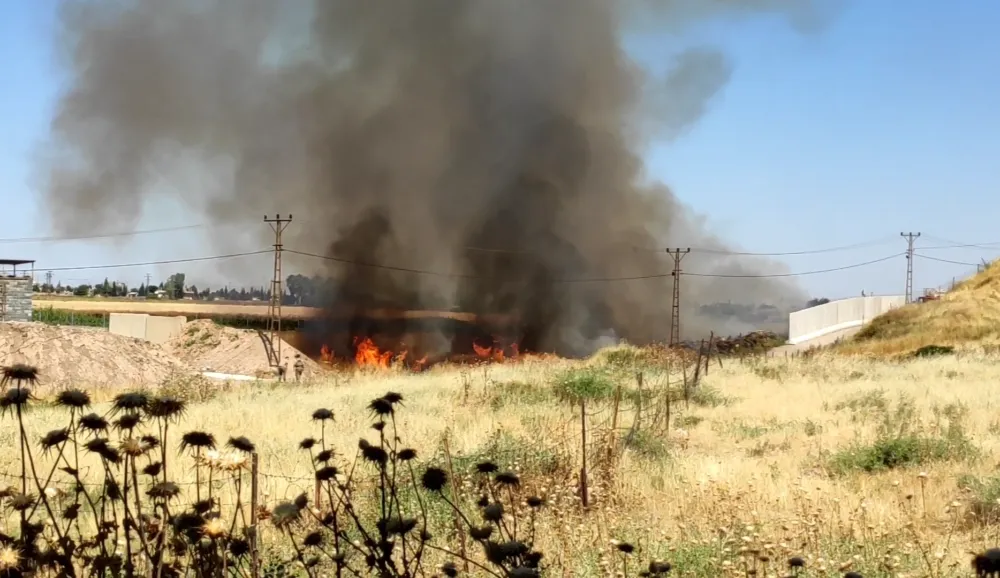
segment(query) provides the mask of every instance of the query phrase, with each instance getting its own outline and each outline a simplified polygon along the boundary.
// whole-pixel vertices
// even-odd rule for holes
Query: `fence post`
[[[253,578],[260,578],[260,573],[259,552],[258,529],[259,484],[258,480],[259,462],[259,455],[254,451],[251,455],[251,525],[249,533],[251,556],[251,574]]]
[[[709,367],[712,355],[712,351],[714,344],[715,340],[714,335],[714,331],[712,331],[708,342],[708,346],[706,354],[704,370],[706,376],[709,372]]]

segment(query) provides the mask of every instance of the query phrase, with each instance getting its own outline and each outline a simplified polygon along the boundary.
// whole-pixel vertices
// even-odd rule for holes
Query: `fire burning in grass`
[[[507,344],[497,338],[489,346],[472,342],[472,354],[458,354],[454,353],[433,356],[425,353],[421,354],[402,344],[398,350],[381,347],[370,337],[357,336],[352,339],[354,350],[353,356],[337,356],[329,345],[324,343],[320,349],[318,362],[328,366],[343,365],[352,365],[362,368],[387,369],[391,367],[401,367],[414,371],[422,371],[433,365],[446,362],[459,363],[501,363],[515,361],[522,358],[519,345],[515,342]]]
[[[521,359],[528,341],[511,318],[491,318],[467,313],[413,310],[409,311],[369,311],[344,317],[333,317],[313,327],[312,338],[306,336],[305,351],[311,350],[317,361],[328,366],[355,367],[379,369],[400,368],[418,372],[442,363],[472,364],[509,362]]]

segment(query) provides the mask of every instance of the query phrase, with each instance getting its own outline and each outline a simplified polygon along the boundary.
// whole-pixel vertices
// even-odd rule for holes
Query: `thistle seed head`
[[[150,402],[149,397],[147,393],[140,391],[135,391],[118,394],[114,399],[112,405],[112,413],[126,412],[133,413],[145,410]]]
[[[442,492],[448,481],[448,474],[442,469],[434,467],[429,467],[423,474],[421,478],[421,484],[425,490],[436,492]]]
[[[255,452],[255,446],[246,436],[241,436],[237,437],[230,437],[226,445],[230,448],[247,454],[251,454]]]
[[[56,397],[55,404],[59,406],[80,409],[90,407],[91,401],[89,394],[83,390],[75,389],[68,389],[59,393]]]
[[[39,371],[36,367],[21,363],[16,363],[2,368],[2,378],[0,378],[0,385],[6,385],[12,382],[19,384],[26,383],[34,385],[38,381]]]
[[[69,432],[66,428],[62,429],[53,430],[44,435],[40,441],[40,446],[46,451],[50,450],[64,443],[69,440]]]
[[[147,414],[154,418],[170,421],[176,421],[185,413],[187,404],[184,400],[170,396],[159,396],[149,400],[145,409]]]
[[[184,434],[181,439],[180,448],[183,451],[190,448],[199,449],[215,449],[216,443],[214,436],[209,433],[201,431],[192,431]]]
[[[106,432],[108,429],[108,423],[106,419],[95,413],[89,413],[80,418],[79,423],[81,428],[91,433],[95,434],[101,432]]]

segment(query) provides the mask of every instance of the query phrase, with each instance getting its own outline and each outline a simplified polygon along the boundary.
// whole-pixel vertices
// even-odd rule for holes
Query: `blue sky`
[[[881,241],[857,249],[804,256],[778,257],[794,272],[840,267],[887,256],[906,249],[900,231],[922,231],[917,247],[967,243],[997,243],[985,248],[924,249],[925,255],[966,264],[1000,256],[1000,232],[996,226],[1000,200],[1000,116],[994,111],[1000,92],[995,60],[1000,51],[1000,3],[987,0],[908,0],[851,0],[824,31],[802,35],[767,18],[702,29],[693,40],[721,47],[734,63],[733,75],[699,123],[675,141],[651,143],[647,157],[648,176],[666,182],[714,231],[746,252],[789,252]],[[0,182],[6,218],[0,233],[0,258],[36,258],[40,269],[205,256],[189,232],[137,236],[116,244],[77,242],[12,242],[8,239],[49,235],[36,202],[32,156],[44,134],[60,85],[50,43],[54,33],[55,0],[7,0],[0,19],[0,119]],[[799,278],[809,293],[834,298],[867,292],[902,293],[906,260],[900,257],[879,265]],[[975,271],[974,266],[919,259],[915,261],[915,289],[942,285]],[[55,272],[54,279],[75,283],[108,277],[135,284],[157,268],[139,267],[127,269]],[[639,61],[655,69],[667,61],[656,40],[646,40],[629,47]],[[177,210],[146,217],[139,229],[187,225],[199,220]],[[266,257],[247,261],[263,267],[262,284],[266,279]]]

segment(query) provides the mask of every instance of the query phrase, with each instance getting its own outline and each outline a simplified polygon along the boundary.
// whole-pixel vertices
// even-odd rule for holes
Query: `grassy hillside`
[[[883,355],[896,355],[907,354],[928,345],[965,346],[973,343],[990,345],[1000,341],[1000,262],[995,262],[981,273],[964,281],[953,290],[943,295],[940,300],[908,305],[878,317],[856,334],[853,339],[837,347],[841,352],[848,353]]]

